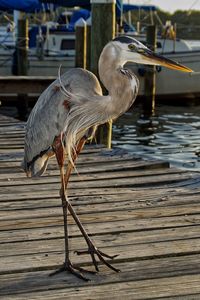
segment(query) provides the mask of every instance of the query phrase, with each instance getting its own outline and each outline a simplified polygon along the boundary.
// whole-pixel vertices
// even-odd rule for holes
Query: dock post
[[[155,101],[156,81],[156,67],[154,66],[149,66],[146,68],[145,79],[145,95],[143,105],[143,109],[144,115],[149,116],[153,115],[154,114],[155,106]],[[153,51],[157,50],[156,49],[156,26],[154,25],[149,25],[147,28],[147,34],[146,38],[147,46],[148,47]]]
[[[86,37],[87,42],[85,43],[87,43],[86,48],[87,49],[86,54],[86,69],[90,70],[91,64],[91,17],[89,17],[86,22],[87,29],[86,32],[87,32]]]
[[[16,53],[16,64],[15,75],[27,76],[28,74],[28,20],[25,14],[21,12],[20,11],[18,15],[17,28],[17,32]],[[19,117],[19,118],[23,120],[26,119],[26,116],[28,112],[28,104],[27,95],[25,94],[18,94],[17,106]]]
[[[76,51],[75,60],[75,66],[77,67],[86,68],[86,50],[87,52],[86,45],[86,31],[87,29],[85,20],[82,18],[81,18],[76,22],[75,27],[76,38],[75,41],[75,53]]]
[[[104,46],[111,40],[115,37],[116,19],[115,8],[116,10],[116,0],[91,0],[92,21],[91,32],[91,70],[94,74],[98,76],[98,63],[99,57]],[[104,144],[109,148],[111,148],[112,130],[112,122],[108,122],[107,124],[100,126],[97,132],[97,141]]]
[[[25,16],[24,18],[18,20],[18,29],[17,48],[17,65],[18,75],[27,75],[28,73],[28,20]]]

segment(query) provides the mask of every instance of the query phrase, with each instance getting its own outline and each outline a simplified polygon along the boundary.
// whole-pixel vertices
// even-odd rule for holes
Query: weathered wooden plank
[[[133,190],[134,191],[139,190],[139,188],[133,188],[135,189],[129,188],[122,188],[114,187],[116,188],[110,187],[112,188],[104,188],[88,189],[90,188],[84,189],[74,189],[68,190],[68,194],[70,197],[74,196],[76,197],[85,196],[98,195],[117,194],[125,194],[123,193],[131,194]],[[42,190],[35,191],[34,193],[28,192],[21,192],[13,196],[13,193],[8,193],[1,195],[0,193],[0,200],[7,201],[12,201],[30,199],[39,199],[57,197],[59,194],[59,187],[58,185],[58,189],[53,190],[52,189],[50,193],[49,190],[42,191]]]
[[[18,122],[22,123],[21,122],[21,121],[16,118],[10,115],[12,115],[14,115],[15,111],[12,107],[5,107],[1,106],[0,119],[0,124],[8,123],[9,124],[15,122],[13,123]],[[9,113],[11,114],[9,115],[5,115],[7,114]],[[10,110],[10,112],[7,111]]]
[[[92,180],[73,182],[69,182],[69,189],[86,188],[106,188],[115,186],[116,187],[127,187],[152,186],[156,186],[165,185],[178,182],[192,178],[192,176],[186,173],[180,173],[178,174],[174,174],[170,176],[163,174],[158,177],[156,176],[144,177],[124,178],[118,178],[106,180],[102,179],[96,180]],[[10,186],[6,185],[1,187],[1,191],[2,195],[7,193],[30,192],[30,186],[26,185],[20,186],[16,185],[14,186]],[[35,193],[34,192],[38,190],[48,190],[50,191],[59,188],[59,183],[53,183],[42,183],[38,185],[39,181],[35,180],[36,184],[31,184],[31,192]]]
[[[185,184],[180,187],[176,186],[168,187],[164,188],[161,186],[152,188],[144,187],[143,188],[137,187],[132,188],[128,187],[124,188],[120,187],[99,188],[93,189],[88,188],[84,189],[68,189],[68,197],[76,197],[78,201],[78,199],[86,198],[94,195],[94,199],[96,196],[105,197],[108,195],[124,195],[126,194],[137,200],[137,196],[141,202],[142,200],[154,193],[154,198],[158,201],[162,201],[163,196],[165,201],[166,194],[170,195],[176,193],[192,194],[196,193],[199,194],[198,190],[191,188],[190,184]],[[38,201],[47,199],[51,199],[55,197],[57,200],[59,193],[59,185],[57,189],[53,190],[52,189],[50,193],[49,190],[38,190],[33,193],[29,192],[20,192],[14,195],[14,197],[12,193],[8,193],[1,195],[0,193],[0,201],[5,202],[9,201],[13,202],[21,200],[23,201],[30,200],[34,200]],[[183,183],[181,182],[180,186]],[[188,183],[188,181],[185,182]]]
[[[184,300],[196,300],[200,299],[200,293],[194,293],[194,295],[191,291],[191,294],[173,296],[167,296],[159,297],[160,300],[181,300],[179,299]],[[158,300],[158,298],[156,297],[154,298],[151,299],[153,300]]]
[[[70,178],[70,182],[85,181],[94,181],[98,182],[101,179],[106,180],[113,179],[128,179],[132,178],[134,181],[134,178],[150,176],[167,175],[171,177],[178,174],[188,174],[188,178],[190,178],[192,174],[186,172],[183,170],[171,169],[171,168],[167,170],[163,169],[145,170],[125,170],[122,172],[117,172],[109,171],[105,173],[84,173],[84,169],[81,168],[79,174],[74,172]],[[17,173],[14,178],[12,178],[13,174],[7,178],[5,174],[0,177],[0,187],[6,186],[29,185],[39,184],[46,183],[60,183],[60,179],[59,174],[48,176],[48,175],[33,179],[25,177],[25,174]]]
[[[37,93],[39,94],[47,88],[56,78],[55,76],[0,76],[0,89],[2,94],[2,90],[5,94],[8,93],[15,93],[13,94],[20,93],[26,94],[31,93]]]
[[[119,215],[117,212],[118,217],[116,220],[114,219],[107,220],[107,224],[100,222],[95,222],[95,228],[91,220],[85,217],[81,216],[81,220],[84,221],[85,225],[88,229],[91,234],[102,232],[103,230],[106,232],[115,232],[135,230],[140,230],[156,228],[169,228],[183,226],[192,226],[196,224],[200,224],[200,218],[198,214],[169,216],[148,218],[127,218],[124,219],[122,214],[120,220]],[[19,220],[5,220],[0,222],[0,229],[1,227],[0,236],[3,240],[2,233],[5,239],[16,239],[18,234],[20,238],[25,229],[24,234],[25,236],[30,233],[26,229],[31,230],[30,235],[33,234],[32,230],[43,228],[44,230],[44,237],[45,235],[49,236],[54,229],[51,227],[56,226],[56,230],[62,231],[63,221],[61,216],[51,217],[50,218],[42,217],[41,218],[40,213],[37,218],[33,218],[24,219],[23,214]],[[70,222],[70,226],[72,233],[74,230],[74,226]],[[13,232],[8,231],[10,230],[14,230]],[[6,232],[4,233],[4,229]],[[8,217],[9,219],[9,212]],[[33,237],[34,240],[34,234]]]
[[[81,152],[80,156],[78,157],[83,157],[81,156],[92,154],[92,156],[95,155],[101,154],[108,158],[114,156],[113,158],[121,157],[126,156],[128,159],[128,155],[122,151],[122,153],[118,154],[116,152],[115,156],[111,153],[115,150],[110,150],[104,149],[106,148],[101,145],[94,145],[92,146],[87,144]],[[7,145],[12,145],[12,143],[13,139],[10,138],[10,134],[13,134],[21,136],[20,132],[18,131],[13,133],[11,132],[8,133]],[[12,149],[8,149],[8,151],[2,150],[2,153],[5,152],[9,154],[10,152],[11,154],[15,151]],[[24,150],[24,147],[21,147],[21,149],[17,150],[17,152],[23,154]],[[7,138],[7,137],[6,133],[2,133],[0,136]],[[137,157],[136,156],[129,156],[129,160],[130,158],[131,157]],[[55,158],[54,160],[51,159],[51,161],[52,161],[56,162]],[[23,141],[24,140],[20,138],[19,140]],[[14,141],[16,140],[17,142],[17,139],[14,139]],[[1,139],[0,143],[2,141]]]
[[[7,117],[5,117],[9,119],[2,120],[1,121],[0,129],[3,131],[3,130],[7,130],[6,131],[10,129],[10,128],[12,129],[19,128],[23,129],[24,128],[26,123],[24,122],[22,122],[14,118]],[[2,115],[0,115],[1,119],[2,119]]]
[[[14,122],[14,123],[19,122],[21,123],[22,122],[17,119],[13,117],[9,116],[6,115],[4,110],[4,113],[3,111],[3,107],[1,107],[0,120],[0,126],[3,124],[8,123],[6,124],[10,124]],[[13,114],[13,111],[11,107],[12,113],[10,114]]]
[[[114,157],[109,157],[101,155],[97,153],[97,155],[82,154],[77,161],[76,164],[82,166],[87,165],[90,167],[100,167],[105,169],[105,163],[106,161],[113,166],[117,166],[119,167],[122,162],[126,165],[125,166],[131,165],[131,167],[140,168],[144,168],[143,169],[152,167],[152,169],[155,165],[155,168],[162,167],[168,167],[168,163],[161,161],[149,161],[142,161],[137,158],[131,157],[125,157],[123,158],[118,156]],[[23,158],[23,153],[19,151],[13,153],[15,154],[11,154],[11,161],[7,160],[10,154],[6,152],[7,153],[0,155],[5,159],[0,161],[0,167],[1,169],[5,168],[5,172],[6,172],[6,168],[15,168],[20,166]],[[58,169],[57,164],[55,159],[51,159],[48,168],[49,169],[55,168]],[[13,157],[17,157],[19,159],[13,159]],[[122,164],[120,168],[123,168]]]
[[[94,223],[86,221],[86,219],[83,223],[88,232],[92,235],[99,234],[102,232],[111,233],[119,233],[122,231],[135,231],[170,228],[175,228],[186,226],[195,226],[200,224],[200,214],[195,215],[187,216],[177,216],[158,218],[137,219],[121,220],[110,220],[106,222],[96,222],[94,227]],[[58,234],[63,232],[63,222],[62,218],[39,218],[35,219],[24,219],[11,221],[7,221],[1,222],[1,227],[0,236],[6,241],[14,241],[18,239],[20,240],[24,237],[28,239],[33,236],[33,239],[36,239],[38,231],[42,231],[42,233],[47,238],[54,234],[54,229],[58,230]],[[77,234],[77,227],[69,221],[71,234]],[[41,232],[38,236],[41,236]]]
[[[176,241],[195,239],[199,238],[200,226],[183,226],[185,227],[177,228],[163,229],[143,231],[133,231],[129,232],[125,231],[108,233],[106,233],[103,229],[100,235],[96,233],[93,239],[100,248],[112,245],[113,249],[117,249],[122,245],[133,245],[133,247],[138,244],[143,244],[143,247],[146,247],[146,244],[153,243],[161,243],[169,241]],[[1,244],[0,251],[0,261],[4,257],[10,256],[25,255],[37,253],[48,253],[58,251],[63,251],[64,241],[64,234],[60,232],[61,236],[57,234],[52,237],[47,236],[42,239],[37,237],[35,240],[26,239],[20,242],[12,242],[12,249],[10,246],[11,244],[6,242]],[[70,237],[73,236],[73,239],[70,238],[70,250],[82,249],[85,247],[85,243],[81,235],[78,230],[72,234],[70,230]]]
[[[18,146],[19,144],[22,148],[24,144],[22,139],[17,139],[16,137],[16,139],[11,141],[9,137],[9,141],[7,140],[2,140],[1,138],[0,142],[0,146],[2,149],[5,145],[7,149],[8,146],[8,148],[13,146],[13,147],[17,145]]]
[[[125,166],[127,165],[131,165],[131,167],[145,168],[154,167],[168,167],[168,163],[161,161],[150,160],[148,161],[142,161],[137,158],[131,157],[132,156],[122,158],[118,156],[114,157],[109,157],[102,155],[99,154],[92,156],[87,155],[83,154],[85,155],[80,155],[80,156],[76,163],[78,165],[84,165],[88,164],[88,166],[92,166],[101,167],[105,169],[105,161],[109,162],[108,168],[110,164],[113,166],[119,166],[123,169],[122,162],[123,162]],[[0,166],[1,168],[10,167],[16,167],[20,166],[21,161],[23,157],[22,155],[23,151],[17,151],[17,155],[19,158],[19,160],[11,161],[2,161],[0,162]],[[49,170],[53,167],[57,166],[56,160],[52,159],[51,161],[50,159]],[[14,155],[16,155],[16,152],[14,152]],[[10,155],[7,152],[6,155]]]
[[[180,171],[175,169],[170,169],[160,168],[159,165],[155,165],[152,169],[150,164],[149,168],[143,169],[143,166],[141,164],[141,169],[137,167],[135,169],[134,164],[132,167],[125,169],[121,169],[117,167],[113,167],[113,170],[108,170],[105,172],[96,169],[95,167],[88,169],[86,164],[81,166],[82,167],[78,167],[76,171],[73,171],[70,177],[70,181],[84,180],[89,179],[89,180],[96,179],[116,178],[129,177],[143,177],[155,175],[161,175],[180,174],[182,173],[190,175],[191,174],[184,171]],[[59,171],[56,167],[54,170],[47,170],[44,175],[38,178],[27,178],[24,172],[20,169],[16,169],[12,168],[13,172],[8,173],[4,173],[0,171],[0,186],[6,185],[8,181],[8,185],[29,184],[33,184],[36,182],[42,183],[45,182],[59,182]]]
[[[120,213],[117,210],[116,212],[102,213],[93,215],[91,214],[82,214],[80,217],[85,226],[91,234],[102,232],[102,231],[107,232],[117,232],[135,230],[143,230],[157,228],[168,228],[175,227],[190,226],[200,224],[200,218],[199,214],[179,214],[177,215],[172,212],[172,216],[161,216],[157,214],[151,217],[150,216],[146,217],[140,213],[133,218],[133,212],[126,212],[126,214]],[[43,217],[40,215],[35,218],[31,217],[30,215],[26,218],[21,217],[21,218],[17,220],[9,219],[0,222],[0,230],[3,231],[16,230],[20,230],[36,228],[46,228],[47,232],[54,226],[63,226],[63,219],[60,212],[60,216]],[[69,219],[70,228],[73,230],[73,222]],[[102,219],[103,216],[106,219]]]
[[[5,134],[0,134],[0,145],[9,144],[21,143],[21,145],[24,141],[22,135],[21,136],[18,132],[17,135],[12,137],[12,135],[11,134],[7,134],[3,133]]]
[[[8,124],[2,125],[0,127],[0,132],[1,134],[8,133],[17,133],[15,134],[21,133],[19,134],[24,133],[25,135],[25,125],[20,123],[15,123],[17,124],[12,123],[10,124],[6,125]]]
[[[7,297],[1,299],[18,299],[22,300],[27,299],[35,300],[40,299],[48,299],[52,300],[57,299],[77,299],[77,294],[80,299],[114,299],[122,299],[125,295],[127,299],[138,300],[151,299],[155,299],[161,297],[177,296],[181,297],[187,295],[195,295],[200,293],[200,284],[199,286],[200,275],[197,274],[193,275],[186,275],[175,277],[170,277],[162,278],[150,279],[143,281],[131,281],[105,284],[106,285],[89,285],[85,284],[85,286],[74,288],[61,288],[55,289],[52,293],[52,290],[49,290],[41,292],[36,292],[25,294],[5,296]]]
[[[144,194],[138,191],[133,191],[131,195],[128,193],[116,193],[104,195],[91,195],[85,196],[69,197],[72,204],[77,206],[82,204],[85,208],[87,206],[85,205],[104,204],[106,208],[108,205],[113,204],[113,207],[120,205],[122,201],[125,203],[129,203],[129,205],[133,205],[134,209],[141,207],[152,206],[150,207],[158,206],[181,205],[187,203],[199,203],[199,194],[194,194],[190,192],[185,192],[185,197],[183,198],[179,193],[171,191],[170,188],[162,191],[156,190],[156,193],[153,193],[150,189],[149,193]],[[38,208],[36,209],[51,207],[55,207],[60,206],[60,198],[57,193],[57,195],[48,195],[48,192],[46,195],[42,195],[42,197],[37,198],[37,196],[33,197],[31,196],[24,199],[16,199],[16,198],[12,201],[8,200],[2,201],[1,200],[0,211],[7,210],[25,209]]]
[[[60,274],[59,276],[49,277],[50,270],[44,271],[39,271],[24,273],[17,273],[0,275],[0,296],[5,295],[18,294],[37,291],[44,291],[50,288],[52,292],[58,289],[64,289],[72,287],[77,288],[83,286],[92,286],[99,285],[103,288],[102,284],[116,283],[130,281],[146,280],[154,278],[173,277],[176,281],[176,277],[190,274],[198,274],[198,266],[200,261],[200,257],[198,254],[193,256],[187,256],[164,258],[156,258],[153,260],[132,261],[114,264],[114,265],[122,271],[118,274],[112,273],[104,267],[103,273],[99,273],[98,276],[91,276],[92,281],[86,283],[75,278],[71,274],[65,273]]]
[[[26,201],[26,200],[30,201],[31,199],[36,200],[42,200],[55,198],[55,196],[57,200],[59,194],[58,193],[59,183],[56,190],[51,190],[51,192],[48,191],[50,190],[44,191],[41,190],[41,193],[38,189],[34,194],[30,192],[25,193],[24,191],[20,192],[13,197],[13,193],[9,193],[3,194],[1,198],[0,196],[1,202],[5,202],[12,201],[10,202],[19,201]],[[103,195],[114,195],[112,196],[119,194],[125,195],[126,194],[127,196],[133,192],[133,196],[138,197],[143,196],[145,200],[146,199],[151,195],[153,194],[153,190],[149,189],[149,194],[145,193],[138,188],[117,188],[119,187],[114,188],[110,187],[111,188],[105,188],[95,189],[94,191],[94,195],[101,195],[103,198]],[[82,197],[84,202],[85,196],[87,196],[92,197],[91,192],[93,189],[88,188],[83,190],[81,189],[72,190],[68,190],[68,195],[71,197]],[[167,189],[157,188],[155,190],[155,197],[159,196],[161,194],[170,193],[170,195],[177,192],[178,191],[183,191],[184,189],[177,188],[175,189],[165,188]],[[187,190],[186,193],[188,195]],[[188,194],[190,194],[192,194],[192,192]]]
[[[105,209],[112,207],[113,209],[121,206],[122,202],[126,206],[135,209],[145,207],[164,207],[173,205],[194,204],[200,204],[199,193],[195,193],[187,190],[184,191],[184,199],[182,196],[183,190],[179,191],[179,192],[168,189],[162,191],[158,190],[154,191],[151,190],[144,194],[139,191],[132,191],[131,195],[128,193],[116,193],[104,195],[92,195],[84,196],[70,197],[70,202],[75,206],[82,206],[87,212],[89,208],[88,206],[93,207],[91,206],[102,204]],[[33,197],[30,194],[30,198],[21,199],[17,200],[16,198],[12,201],[8,200],[2,201],[1,200],[0,211],[7,211],[8,215],[10,210],[38,209],[45,208],[60,207],[60,198],[57,193],[57,195],[48,195],[48,193],[41,197],[37,198],[37,196]]]
[[[85,207],[86,211],[89,208],[85,206],[92,206],[98,204],[102,204],[106,208],[111,205],[116,208],[120,206],[122,201],[126,205],[131,207],[132,205],[136,208],[145,207],[150,205],[153,206],[161,206],[162,201],[163,203],[164,201],[166,206],[168,202],[168,198],[159,198],[155,199],[155,195],[149,195],[146,197],[140,194],[134,193],[136,198],[131,197],[126,194],[121,194],[101,196],[102,195],[92,196],[74,197],[70,199],[71,203],[76,206],[80,205]],[[57,195],[53,197],[48,197],[48,194],[47,197],[37,199],[36,197],[32,200],[27,199],[11,201],[2,201],[0,207],[0,211],[5,211],[9,214],[9,210],[32,209],[49,208],[56,207],[60,206],[61,201],[59,196]],[[200,198],[198,196],[188,197],[191,203],[198,203]],[[169,203],[174,204],[174,199]],[[184,203],[187,201],[183,201],[182,205]],[[178,204],[180,202],[177,200]]]
[[[102,203],[83,205],[74,206],[76,210],[83,220],[83,221],[88,220],[92,221],[92,219],[96,222],[101,219],[106,220],[118,219],[118,220],[122,219],[127,220],[131,218],[146,218],[159,217],[184,215],[187,216],[200,213],[200,207],[198,203],[192,203],[180,205],[163,206],[147,207],[135,207],[133,203],[127,201],[113,205]],[[33,210],[27,209],[11,211],[2,210],[0,213],[0,229],[1,227],[1,221],[11,221],[18,220],[22,219],[22,213],[23,215],[23,219],[36,218],[40,217],[41,218],[45,218],[50,217],[60,219],[62,216],[61,207],[57,206],[58,207],[36,208]]]
[[[12,121],[14,122],[5,121],[7,122],[1,122],[0,120],[0,135],[4,136],[5,138],[7,134],[8,135],[12,133],[15,133],[14,137],[17,137],[17,135],[16,133],[18,133],[20,129],[21,131],[21,135],[22,133],[24,138],[25,132],[26,123],[23,123],[17,120]]]
[[[23,154],[24,152],[23,147],[21,147],[18,149],[13,148],[12,150],[8,145],[9,148],[7,149],[1,149],[2,147],[0,149],[0,168],[5,167],[9,167],[7,166],[14,167],[19,166],[23,158]],[[100,146],[99,147],[95,146],[94,148],[87,146],[86,149],[87,150],[83,150],[79,157],[79,161],[86,159],[84,157],[90,156],[90,160],[95,159],[92,157],[96,156],[99,156],[102,161],[102,157],[100,155],[102,151],[103,148]],[[51,164],[56,165],[57,165],[56,161],[55,159],[51,159],[50,162]],[[120,160],[120,156],[117,156],[113,159],[117,160]],[[137,159],[139,158],[131,156],[133,157],[129,157],[129,159],[131,158],[135,160],[139,160]],[[102,155],[104,153],[103,151]],[[111,159],[112,160],[112,156]]]
[[[18,131],[8,130],[4,132],[2,132],[4,133],[0,132],[0,138],[3,140],[5,140],[8,136],[9,138],[8,142],[12,141],[12,139],[18,139],[22,140],[24,139],[25,131],[23,130],[22,129],[20,133],[18,129]],[[1,127],[1,122],[0,124],[0,129]]]
[[[165,241],[157,243],[158,242],[153,243],[137,244],[115,246],[111,246],[112,242],[105,239],[104,239],[102,245],[101,250],[111,255],[114,254],[118,254],[118,257],[112,263],[132,260],[151,259],[157,257],[162,257],[193,254],[200,254],[200,238],[189,239],[185,240]],[[39,253],[33,249],[31,254],[21,255],[14,255],[14,247],[12,256],[5,256],[1,258],[1,268],[0,272],[1,274],[13,272],[24,272],[30,270],[36,270],[42,268],[55,268],[56,265],[62,265],[63,261],[64,254],[63,250],[64,242],[53,249],[47,250],[44,241],[43,246]],[[91,263],[91,258],[87,255],[81,256],[77,256],[74,252],[74,250],[82,250],[87,248],[86,246],[82,248],[79,245],[72,247],[72,251],[70,251],[70,256],[73,261],[81,265]]]

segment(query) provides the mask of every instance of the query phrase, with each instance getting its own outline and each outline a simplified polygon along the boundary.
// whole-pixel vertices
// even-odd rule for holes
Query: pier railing
[[[47,86],[53,82],[56,78],[55,76],[0,76],[0,94],[21,94],[36,93],[40,94]]]

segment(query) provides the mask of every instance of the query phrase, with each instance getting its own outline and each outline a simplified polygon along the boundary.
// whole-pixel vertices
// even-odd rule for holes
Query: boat
[[[40,70],[40,75],[57,75],[58,66],[62,64],[63,68],[70,68],[74,67],[75,47],[75,23],[80,18],[86,19],[90,16],[90,12],[85,9],[78,9],[67,13],[63,13],[59,18],[63,20],[65,18],[70,17],[70,22],[66,23],[52,22],[47,22],[40,26],[32,24],[29,28],[29,43],[28,56],[29,62],[28,75],[33,76],[37,76],[39,68]],[[9,33],[7,29],[10,25],[8,22],[8,26],[0,26],[0,57],[1,75],[5,76],[12,75],[12,69],[13,69],[16,38],[15,39],[14,25]]]

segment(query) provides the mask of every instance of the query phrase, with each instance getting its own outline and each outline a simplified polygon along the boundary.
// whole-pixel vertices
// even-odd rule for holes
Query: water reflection
[[[196,171],[200,171],[200,106],[186,107],[180,107],[161,105],[156,107],[156,111],[154,116],[144,117],[142,113],[142,108],[140,104],[117,120],[113,127],[113,147],[120,147],[138,155],[145,159],[152,158],[170,161],[171,165]]]

